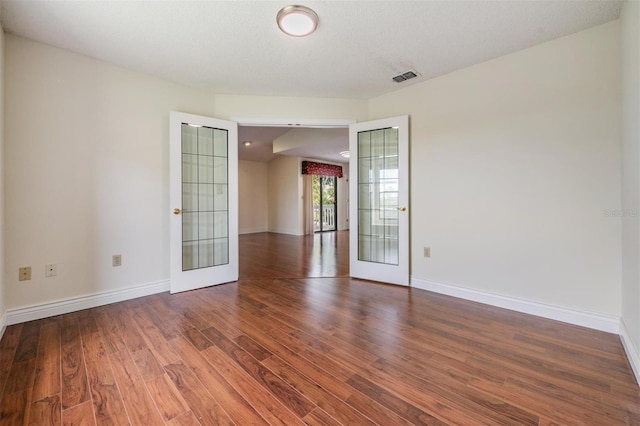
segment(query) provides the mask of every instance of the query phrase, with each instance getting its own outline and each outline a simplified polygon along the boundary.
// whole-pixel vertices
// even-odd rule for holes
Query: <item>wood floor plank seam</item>
[[[2,363],[0,366],[0,396],[4,394],[15,355],[17,348],[18,340],[23,328],[23,324],[16,324],[18,325],[11,326],[6,329],[0,345],[0,360]]]
[[[290,409],[301,418],[302,418],[316,406],[288,385],[270,370],[264,366],[252,356],[216,330],[211,327],[202,332],[209,339],[250,375],[262,386],[273,394]]]
[[[127,410],[128,417],[131,424],[138,424],[163,423],[160,414],[156,408],[153,400],[147,389],[143,379],[140,375],[129,351],[125,350],[108,355],[112,365],[115,379],[119,384],[119,390]]]
[[[358,423],[365,424],[375,424],[375,422],[365,413],[343,401],[305,375],[304,372],[298,370],[276,355],[274,355],[262,361],[264,365],[270,366],[279,376],[293,387],[299,390],[302,385],[308,391],[300,390],[300,392],[306,396],[316,404],[317,408],[319,408],[339,423],[340,418],[344,419],[346,424],[353,423],[353,418],[348,415],[354,412],[359,413],[362,418]],[[342,407],[346,408],[345,411],[338,409]],[[315,400],[324,400],[319,402]],[[315,395],[308,395],[311,393]],[[326,404],[324,402],[328,400]]]
[[[111,397],[115,398],[115,407],[119,407],[121,406],[128,423],[131,424],[131,419],[123,400],[122,396],[122,392],[114,374],[113,369],[112,362],[108,355],[104,346],[102,346],[103,352],[100,353],[99,361],[97,360],[92,362],[99,362],[108,367],[108,374],[113,380],[113,385],[115,389],[115,395],[111,394]],[[91,392],[92,405],[94,406],[94,416],[98,417],[97,401],[95,399],[94,392]],[[99,333],[100,342],[104,345],[104,339],[102,333]],[[121,414],[116,412],[115,415]],[[88,378],[91,376],[88,373]],[[93,386],[91,386],[92,390]]]
[[[283,344],[282,340],[280,338],[279,343],[282,344]],[[312,361],[306,360],[306,362],[310,362]],[[290,348],[289,350],[291,350]],[[302,359],[304,359],[303,357]],[[330,374],[329,372],[328,374]]]
[[[199,422],[206,424],[234,424],[226,411],[219,404],[206,386],[201,385],[197,378],[183,363],[174,363],[164,367],[173,382],[181,393],[183,397],[190,405]],[[204,396],[208,396],[209,401],[206,405]]]
[[[269,333],[266,333],[255,325],[243,321],[240,326],[242,331],[255,340],[267,348],[273,353],[282,357],[287,358],[292,365],[298,366],[305,364],[308,366],[312,366],[322,372],[323,375],[328,379],[339,381],[339,378],[335,376],[335,372],[328,371],[310,361],[282,343],[281,341],[271,340]]]
[[[215,394],[212,394],[234,421],[238,424],[268,424],[266,420],[246,399],[242,394],[242,390],[235,387],[233,381],[229,381],[221,371],[206,358],[206,349],[201,351],[196,348],[186,339],[176,338],[173,341],[175,347],[182,355],[184,361],[189,367],[204,386],[211,388],[213,383],[220,386],[215,388]],[[227,408],[231,405],[233,409]]]
[[[158,365],[161,371],[156,370],[153,374],[144,374],[148,371],[147,369],[143,370],[141,365],[136,360],[136,354],[145,353],[150,350],[147,344],[140,326],[133,315],[127,315],[128,325],[135,334],[137,342],[133,347],[139,350],[132,352],[131,347],[125,348],[132,360],[137,370],[146,391],[155,407],[157,412],[162,416],[162,409],[159,405],[157,399],[153,397],[153,394],[149,388],[149,381],[162,376],[162,374],[167,374],[163,367]],[[189,410],[185,410],[168,419],[164,418],[165,421],[169,421]],[[134,424],[131,419],[131,415],[127,412],[127,416],[130,424]],[[114,362],[109,356],[108,359],[109,363]],[[119,390],[120,394],[122,395],[121,391]]]
[[[229,378],[229,382],[252,406],[267,421],[271,424],[281,424],[287,426],[290,424],[302,424],[300,419],[274,395],[268,392],[262,392],[260,384],[248,373],[226,356],[226,354],[216,346],[212,346],[203,351],[209,359],[214,361],[212,364],[217,371]]]

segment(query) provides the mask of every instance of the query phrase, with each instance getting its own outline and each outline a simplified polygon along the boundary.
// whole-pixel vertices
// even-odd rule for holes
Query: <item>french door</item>
[[[179,292],[237,280],[239,275],[238,254],[238,232],[237,123],[206,117],[171,111],[170,118],[170,200],[171,206],[170,237],[171,293]]]
[[[314,232],[336,231],[337,227],[336,218],[337,220],[337,178],[334,176],[312,175],[313,204]]]
[[[350,125],[350,271],[352,277],[405,285],[409,285],[409,160],[408,115],[391,118],[354,124]]]

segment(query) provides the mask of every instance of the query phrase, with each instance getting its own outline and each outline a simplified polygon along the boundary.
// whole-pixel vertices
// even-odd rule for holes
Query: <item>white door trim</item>
[[[258,127],[280,127],[303,128],[345,128],[352,124],[356,123],[358,121],[351,119],[330,119],[288,118],[263,118],[241,117],[233,117],[229,120],[237,122],[239,126]]]

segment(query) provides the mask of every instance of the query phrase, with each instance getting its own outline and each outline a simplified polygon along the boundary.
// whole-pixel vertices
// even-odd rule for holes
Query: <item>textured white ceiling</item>
[[[346,126],[341,128],[294,128],[277,139],[273,141],[274,149],[278,154],[300,157],[315,160],[322,160],[337,163],[348,163],[348,159],[343,158],[340,154],[340,152],[349,150],[349,130]]]
[[[238,126],[238,159],[248,161],[269,162],[278,155],[285,155],[325,161],[336,163],[348,163],[348,159],[342,158],[340,152],[349,150],[348,129],[344,128],[340,129],[312,128],[268,127]],[[298,134],[293,137],[299,137],[300,143],[276,154],[273,153],[274,141],[290,131]],[[253,143],[248,147],[244,146],[243,142],[248,140]]]
[[[282,1],[50,1],[1,0],[1,22],[5,31],[180,83],[218,93],[237,94],[356,98],[366,99],[477,63],[618,18],[621,5],[619,1],[600,0],[506,1],[306,1],[302,2],[316,11],[320,19],[318,31],[308,38],[289,38],[276,29],[275,16],[280,8],[293,2]],[[417,70],[422,76],[400,84],[392,82],[391,77],[410,68]]]
[[[275,18],[279,8],[299,1],[157,1],[66,1],[0,0],[0,21],[5,31],[166,79],[216,93],[262,95],[327,97],[366,99],[477,63],[618,18],[622,2],[606,0],[399,1],[306,1],[302,3],[316,10],[320,20],[318,30],[308,38],[291,38],[278,31]],[[239,131],[239,159],[264,162],[273,159],[272,141],[290,129],[286,128],[240,126]],[[297,148],[288,154],[334,161],[344,161],[336,154],[347,147],[347,138],[341,141]],[[401,84],[391,81],[392,76],[413,68],[422,76]],[[254,142],[249,149],[242,145],[244,139]]]
[[[264,127],[238,126],[238,157],[240,160],[261,162],[269,162],[277,156],[273,152],[273,141],[292,129],[288,128],[280,127]],[[250,141],[251,145],[248,147],[244,146],[244,141]]]

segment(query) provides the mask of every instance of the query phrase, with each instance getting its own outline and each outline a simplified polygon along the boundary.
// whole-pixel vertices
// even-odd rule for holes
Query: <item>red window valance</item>
[[[322,175],[327,176],[335,176],[342,179],[343,175],[342,166],[320,163],[309,161],[302,161],[302,174]]]

